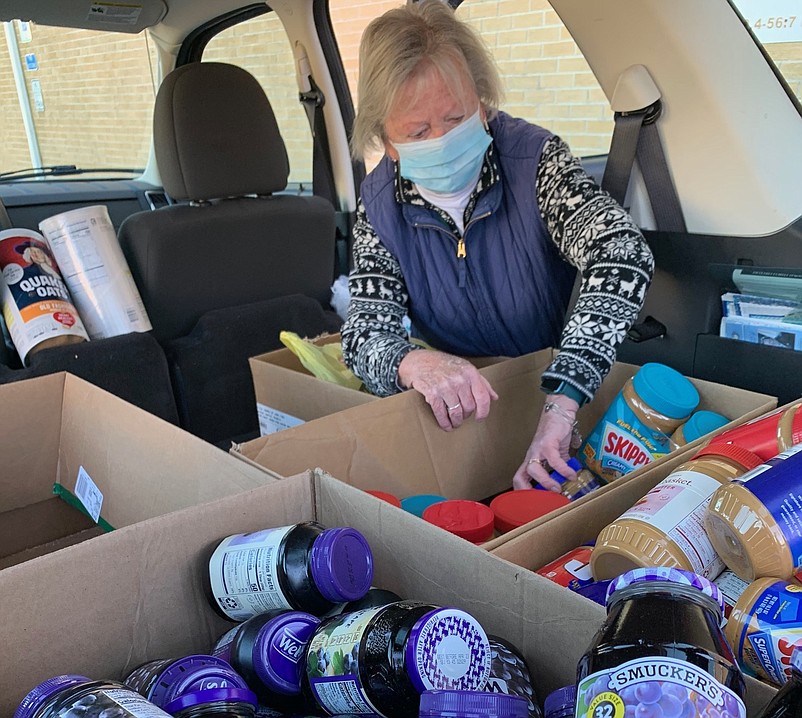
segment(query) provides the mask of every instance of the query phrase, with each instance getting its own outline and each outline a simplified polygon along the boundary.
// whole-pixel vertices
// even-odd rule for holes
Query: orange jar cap
[[[365,492],[386,502],[391,504],[396,507],[401,508],[401,503],[399,499],[395,496],[389,493],[383,491],[377,490],[369,490]]]
[[[721,456],[732,459],[744,466],[747,471],[755,468],[763,463],[760,457],[751,451],[734,444],[721,442],[723,443],[713,443],[703,448],[694,455],[692,459],[713,455]]]
[[[439,502],[428,507],[423,513],[423,519],[469,541],[476,543],[484,542],[492,536],[494,524],[494,515],[492,510],[486,505],[473,501],[456,499]]]
[[[528,490],[524,489],[509,491],[499,495],[491,501],[490,506],[495,516],[495,528],[503,534],[570,503],[569,499],[561,494],[552,491]]]

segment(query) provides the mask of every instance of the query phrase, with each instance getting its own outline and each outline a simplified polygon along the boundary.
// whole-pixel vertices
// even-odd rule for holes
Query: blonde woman
[[[375,148],[385,151],[383,158],[362,184],[354,235],[354,268],[349,279],[351,301],[342,333],[344,360],[375,394],[387,395],[409,388],[422,393],[440,426],[449,432],[471,416],[484,420],[497,396],[492,387],[463,356],[515,356],[556,345],[562,351],[542,377],[546,401],[535,435],[512,481],[515,488],[530,488],[534,481],[557,491],[548,468],[573,478],[567,460],[577,409],[592,397],[615,360],[617,347],[638,315],[653,272],[652,253],[630,216],[593,182],[561,139],[543,128],[499,111],[501,88],[496,66],[481,38],[441,0],[427,0],[388,11],[367,26],[360,48],[359,106],[351,145],[356,158]],[[414,333],[437,350],[421,350],[410,342],[402,320],[409,315]],[[578,299],[566,321],[566,312],[577,270],[583,278]]]

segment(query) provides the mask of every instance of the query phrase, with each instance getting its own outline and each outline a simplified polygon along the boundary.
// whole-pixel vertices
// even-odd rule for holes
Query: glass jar
[[[632,570],[614,579],[608,589],[607,618],[578,664],[576,716],[623,718],[634,710],[638,717],[661,716],[668,718],[709,715],[711,709],[724,718],[745,718],[744,679],[721,629],[723,600],[717,587],[705,578],[679,569],[658,567]]]

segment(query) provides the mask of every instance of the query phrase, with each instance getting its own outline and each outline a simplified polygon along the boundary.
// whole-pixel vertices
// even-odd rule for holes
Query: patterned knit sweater
[[[628,214],[590,178],[562,140],[555,136],[546,141],[533,185],[538,207],[550,234],[563,259],[578,269],[582,278],[578,298],[567,320],[560,342],[560,352],[542,378],[570,384],[590,400],[615,361],[616,351],[640,311],[653,271],[653,256],[644,238]],[[398,383],[398,366],[405,355],[413,349],[404,326],[408,297],[400,266],[372,229],[360,200],[354,231],[354,266],[349,278],[350,301],[347,320],[342,329],[344,361],[375,395],[386,396],[403,390]],[[397,175],[396,201],[427,205],[441,216],[457,235],[459,231],[448,213],[425,202],[412,183]],[[496,181],[498,173],[491,144],[485,160],[476,192]],[[465,211],[468,219],[476,201],[473,195]]]

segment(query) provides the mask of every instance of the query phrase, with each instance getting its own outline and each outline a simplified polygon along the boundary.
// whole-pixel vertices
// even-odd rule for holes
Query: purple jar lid
[[[181,695],[163,706],[163,710],[171,715],[188,708],[214,703],[220,703],[224,702],[229,704],[242,703],[248,704],[256,708],[258,701],[257,696],[247,688],[215,688],[189,692]]]
[[[412,628],[406,643],[405,656],[406,670],[415,688],[421,693],[427,690],[444,690],[477,691],[486,684],[491,668],[491,650],[488,638],[481,625],[470,615],[460,610],[451,608],[438,608],[423,615]]]
[[[419,718],[529,718],[529,710],[527,701],[522,697],[506,694],[485,692],[454,690],[427,690],[421,696]]]
[[[555,690],[548,695],[544,702],[544,713],[546,717],[555,712],[562,712],[570,707],[572,716],[574,712],[577,692],[575,685],[570,685]]]
[[[29,718],[47,701],[59,692],[68,688],[85,683],[91,682],[90,678],[84,676],[72,674],[65,674],[48,679],[38,685],[25,696],[13,714],[13,718]]]
[[[274,618],[265,624],[259,632],[255,641],[253,651],[254,670],[259,678],[270,690],[287,695],[298,695],[301,691],[302,676],[305,671],[305,654],[310,637],[321,621],[310,614],[298,611],[290,611]]]
[[[711,581],[695,573],[680,569],[665,567],[648,567],[633,569],[612,580],[607,590],[606,601],[609,608],[614,592],[636,583],[646,581],[662,581],[694,587],[718,603],[722,616],[724,611],[724,599],[721,590]]]
[[[218,688],[237,688],[248,689],[244,679],[223,659],[209,655],[191,655],[174,661],[163,670],[154,684],[148,699],[158,706],[164,708],[167,703],[186,693]]]
[[[357,600],[365,595],[371,586],[373,575],[373,555],[365,537],[356,529],[344,527],[324,530],[315,540],[311,552],[311,570],[313,579],[320,593],[328,600],[335,603]]]

